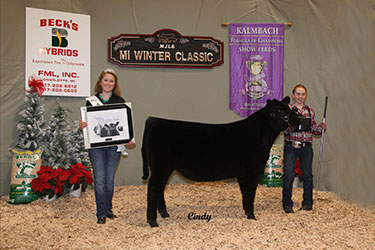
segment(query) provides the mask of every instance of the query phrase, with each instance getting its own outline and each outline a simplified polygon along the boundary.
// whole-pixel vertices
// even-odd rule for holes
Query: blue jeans
[[[114,190],[114,175],[118,164],[120,159],[121,153],[117,151],[117,146],[108,147],[89,149],[89,154],[92,166],[93,166],[94,182],[95,196],[97,211],[97,217],[105,217],[108,213],[112,212],[112,201]]]
[[[313,196],[313,180],[312,169],[313,151],[312,146],[307,146],[303,148],[296,149],[290,143],[285,143],[284,150],[284,169],[282,198],[283,208],[293,207],[292,194],[292,190],[295,174],[296,160],[299,156],[301,166],[303,181],[303,199],[302,206],[307,207],[312,207],[313,203],[312,194]]]

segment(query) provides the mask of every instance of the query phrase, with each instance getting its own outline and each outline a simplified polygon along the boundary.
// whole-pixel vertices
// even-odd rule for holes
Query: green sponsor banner
[[[269,158],[267,162],[264,174],[261,183],[261,185],[268,187],[281,187],[283,182],[283,170],[282,166],[283,154],[283,145],[281,144],[274,144],[270,152]]]
[[[41,150],[32,151],[24,150],[19,150],[13,149],[13,158],[11,172],[10,190],[8,203],[13,204],[22,204],[29,203],[39,198],[39,196],[32,188],[31,181],[37,177],[37,172],[39,171],[41,163]]]

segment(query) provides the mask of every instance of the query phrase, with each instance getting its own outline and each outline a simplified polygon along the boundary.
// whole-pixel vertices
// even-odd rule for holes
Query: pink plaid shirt
[[[308,106],[304,105],[300,113],[307,118],[312,118],[311,119],[311,123],[312,129],[311,131],[295,132],[291,132],[294,131],[295,127],[293,126],[288,127],[284,132],[284,140],[290,142],[296,141],[301,142],[312,142],[312,137],[313,135],[317,136],[321,135],[323,130],[321,126],[317,125],[314,118],[315,118],[315,114],[314,109],[310,107],[310,109],[311,117],[309,117]],[[292,109],[297,107],[294,105],[292,105]]]

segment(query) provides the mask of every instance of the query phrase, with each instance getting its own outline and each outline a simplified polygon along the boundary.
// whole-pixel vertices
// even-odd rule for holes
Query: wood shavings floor
[[[116,187],[113,203],[114,211],[118,218],[111,220],[107,219],[107,223],[103,225],[96,224],[94,190],[88,190],[78,198],[66,195],[52,202],[38,201],[25,205],[11,205],[6,203],[7,197],[0,197],[0,249],[375,249],[375,207],[362,207],[347,201],[341,200],[331,193],[319,191],[316,211],[298,211],[302,198],[302,188],[294,188],[293,192],[296,214],[284,214],[281,204],[281,188],[258,187],[255,202],[255,214],[257,220],[248,220],[243,212],[240,192],[238,184],[219,182],[214,183],[172,184],[167,186],[165,196],[167,207],[171,217],[166,219],[158,217],[159,228],[150,228],[146,221],[146,200],[147,186],[126,186]],[[211,220],[188,220],[189,212],[206,217],[211,216]]]

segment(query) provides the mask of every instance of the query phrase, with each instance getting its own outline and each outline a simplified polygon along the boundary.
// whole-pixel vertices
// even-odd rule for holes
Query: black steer
[[[148,178],[149,174],[148,165],[151,171],[151,176],[148,182],[147,205],[147,220],[151,227],[157,227],[157,209],[163,218],[169,217],[164,200],[164,190],[170,176],[175,169],[185,177],[195,181],[214,181],[237,177],[243,200],[243,207],[248,219],[255,219],[253,204],[257,185],[263,175],[270,150],[274,141],[279,134],[288,127],[288,123],[294,125],[300,124],[301,117],[289,108],[289,97],[285,97],[282,101],[274,100],[268,100],[266,106],[243,120],[226,124],[207,124],[192,122],[169,120],[151,117],[146,120],[142,149],[144,179]]]

